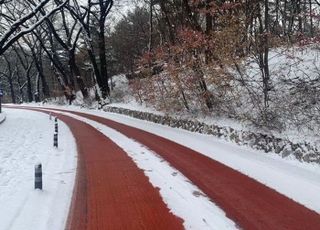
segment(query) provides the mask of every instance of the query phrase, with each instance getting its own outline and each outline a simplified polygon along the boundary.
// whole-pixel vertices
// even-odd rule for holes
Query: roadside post
[[[55,131],[54,133],[53,146],[57,148],[58,148],[58,119],[56,116],[54,120],[55,122],[54,131]]]
[[[54,133],[54,137],[53,144],[54,147],[58,148],[58,133]]]
[[[39,189],[42,190],[42,166],[39,162],[39,164],[36,164],[35,167],[35,189]]]
[[[55,122],[55,133],[58,133],[58,122]]]

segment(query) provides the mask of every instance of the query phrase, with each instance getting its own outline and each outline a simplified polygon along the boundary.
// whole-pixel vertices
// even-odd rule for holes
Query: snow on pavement
[[[45,114],[23,110],[5,109],[7,117],[5,122],[0,125],[0,216],[0,229],[7,230],[44,230],[55,230],[64,229],[70,205],[74,183],[77,159],[76,145],[73,137],[68,127],[59,121],[59,149],[53,149],[53,138],[54,124],[53,120],[49,120],[49,116]],[[42,163],[43,173],[43,190],[34,190],[34,165],[40,162]]]
[[[152,185],[160,189],[159,192],[170,210],[176,215],[183,219],[185,229],[217,230],[224,229],[237,229],[236,224],[226,216],[223,210],[222,210],[213,203],[194,185],[184,176],[170,165],[158,155],[139,143],[112,129],[97,122],[75,115],[69,113],[53,111],[75,118],[90,125],[98,130],[103,134],[109,138],[125,151],[144,172],[149,179]]]
[[[66,109],[95,115],[106,118],[134,127],[150,132],[168,139],[197,151],[234,169],[274,189],[280,193],[313,210],[320,214],[320,168],[318,164],[302,163],[294,159],[282,158],[279,155],[270,153],[268,154],[221,140],[212,136],[194,133],[184,130],[161,125],[129,117],[128,116],[100,111],[80,109],[73,106],[50,106],[51,108]]]

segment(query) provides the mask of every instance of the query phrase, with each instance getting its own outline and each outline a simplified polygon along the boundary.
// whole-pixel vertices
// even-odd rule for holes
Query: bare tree
[[[76,55],[75,55],[79,40],[82,29],[78,24],[78,20],[74,17],[67,17],[65,9],[60,9],[58,13],[60,13],[55,15],[56,21],[61,21],[62,23],[59,29],[55,28],[54,22],[48,18],[46,21],[46,27],[42,26],[42,29],[46,30],[49,35],[52,34],[54,38],[64,50],[67,54],[68,61],[69,71],[70,76],[69,77],[71,85],[68,87],[74,88],[74,81],[76,81],[78,86],[81,91],[84,98],[88,98],[88,92],[84,82],[82,78],[81,79],[81,74],[78,66],[76,62]],[[45,12],[41,11],[42,15],[45,15]]]
[[[105,26],[107,18],[113,5],[113,0],[87,0],[85,4],[79,4],[78,1],[74,0],[73,4],[69,4],[67,7],[72,15],[79,21],[83,29],[84,39],[86,44],[86,48],[93,68],[94,73],[97,83],[101,90],[102,95],[101,95],[104,99],[110,95],[110,90],[108,82],[109,77],[108,75],[107,64],[105,38]],[[97,42],[97,47],[95,47],[95,39]]]
[[[27,46],[31,53],[32,57],[33,58],[35,67],[37,71],[37,78],[36,91],[35,93],[39,100],[40,100],[40,80],[41,82],[41,86],[43,97],[44,98],[49,98],[50,96],[50,92],[46,77],[44,71],[43,65],[43,61],[44,51],[36,37],[31,34],[31,36],[24,37],[22,38],[25,45]]]
[[[61,1],[45,0],[36,3],[32,0],[26,0],[21,2],[14,0],[8,0],[6,1],[2,1],[0,6],[2,18],[1,22],[0,39],[0,55],[4,53],[8,49],[18,40],[23,36],[29,33],[44,22],[45,20],[63,7],[70,1],[68,0]],[[55,5],[49,12],[34,23],[34,19],[40,11],[50,4]],[[27,8],[19,9],[18,6],[22,7],[26,3],[34,4],[34,8]],[[59,2],[56,6],[54,2]],[[27,13],[24,12],[27,11]]]
[[[16,97],[14,83],[14,78],[16,74],[17,70],[17,66],[12,66],[12,60],[10,60],[10,56],[4,55],[2,56],[5,66],[6,64],[6,68],[4,71],[0,72],[0,75],[6,78],[9,84],[9,87],[11,98],[12,103],[16,104]]]
[[[31,75],[31,71],[33,67],[34,61],[34,59],[23,49],[22,45],[18,42],[17,41],[18,47],[12,46],[14,47],[12,47],[15,53],[18,60],[19,60],[20,64],[19,66],[21,66],[23,70],[24,75],[26,79],[27,93],[28,102],[32,102],[33,100],[33,91]]]

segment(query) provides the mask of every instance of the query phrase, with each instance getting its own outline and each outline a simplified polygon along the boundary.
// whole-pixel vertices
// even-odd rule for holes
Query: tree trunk
[[[38,65],[37,69],[39,67],[38,71],[41,82],[41,87],[44,99],[45,98],[50,98],[50,93],[49,86],[47,82],[47,80],[44,74],[43,70],[42,59],[40,55],[38,62],[39,60]]]
[[[205,17],[206,21],[206,34],[210,34],[211,31],[213,27],[213,18],[209,11],[210,11],[211,5],[210,5],[212,1],[213,0],[206,0],[206,10],[207,12]]]
[[[14,89],[12,76],[8,77],[8,79],[10,90],[12,102],[14,104],[16,104],[16,99]]]
[[[312,0],[309,0],[309,10],[310,24],[310,35],[312,38],[314,34],[313,25],[313,17],[312,13],[313,15],[312,8]]]
[[[32,86],[30,74],[27,73],[27,77],[26,75],[27,81],[27,89],[28,101],[31,102],[33,101],[33,99]]]
[[[106,54],[105,40],[105,32],[104,34],[105,28],[104,22],[101,22],[100,20],[100,28],[98,40],[99,48],[100,65],[100,69],[101,85],[100,85],[102,93],[102,97],[105,99],[106,97],[110,96],[110,90],[108,82],[107,62],[106,58]]]
[[[82,78],[81,77],[80,71],[76,63],[75,56],[74,52],[70,51],[69,54],[69,62],[71,73],[75,78],[81,92],[83,96],[83,98],[88,98],[88,92],[84,82]]]
[[[201,27],[196,18],[195,14],[196,13],[192,11],[190,6],[188,0],[183,0],[182,2],[183,6],[183,10],[185,13],[186,19],[188,20],[186,20],[192,28],[198,31],[201,31]]]
[[[172,26],[173,26],[171,22],[170,21],[168,14],[167,8],[164,0],[160,0],[160,6],[161,10],[164,15],[165,20],[168,27],[169,35],[169,39],[172,45],[173,44],[175,43],[175,37],[174,32]]]
[[[38,72],[36,80],[36,91],[34,95],[34,98],[35,102],[40,102],[40,75]]]
[[[269,57],[269,0],[265,0],[265,29],[264,34],[265,32],[264,39],[264,59],[263,63],[264,71],[264,103],[265,109],[267,109],[269,105],[269,92],[270,88],[269,83],[270,80],[269,65],[268,61]]]
[[[148,51],[151,52],[153,47],[153,0],[150,0],[149,11],[149,36]]]

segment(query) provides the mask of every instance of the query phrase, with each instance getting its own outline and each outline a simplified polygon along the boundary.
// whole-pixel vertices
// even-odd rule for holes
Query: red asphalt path
[[[163,230],[183,230],[182,220],[172,214],[163,201],[159,193],[158,189],[153,187],[144,173],[123,150],[108,138],[96,129],[85,123],[70,117],[56,113],[54,113],[60,120],[67,124],[76,139],[78,154],[78,160],[77,173],[74,191],[66,229],[73,230]],[[42,111],[35,109],[30,109],[36,111]]]
[[[96,121],[120,132],[128,137],[136,140],[161,156],[189,179],[205,193],[211,200],[222,208],[226,212],[227,216],[236,222],[242,229],[267,229],[300,230],[304,229],[309,230],[320,230],[320,215],[317,213],[303,206],[272,189],[216,161],[188,148],[169,140],[142,130],[135,128],[104,118],[83,113],[64,110],[49,109],[59,111],[68,112]],[[172,228],[163,228],[166,229],[174,229]],[[65,122],[69,125],[70,122]]]
[[[320,215],[317,213],[292,200],[272,189],[244,175],[239,172],[186,147],[169,140],[142,130],[118,123],[114,121],[96,116],[78,112],[70,112],[72,113],[96,121],[120,132],[128,137],[136,140],[161,156],[189,179],[205,193],[210,199],[221,207],[226,212],[227,216],[236,222],[242,229],[264,229],[269,230],[273,229],[300,230],[304,229],[309,230],[320,230]]]

